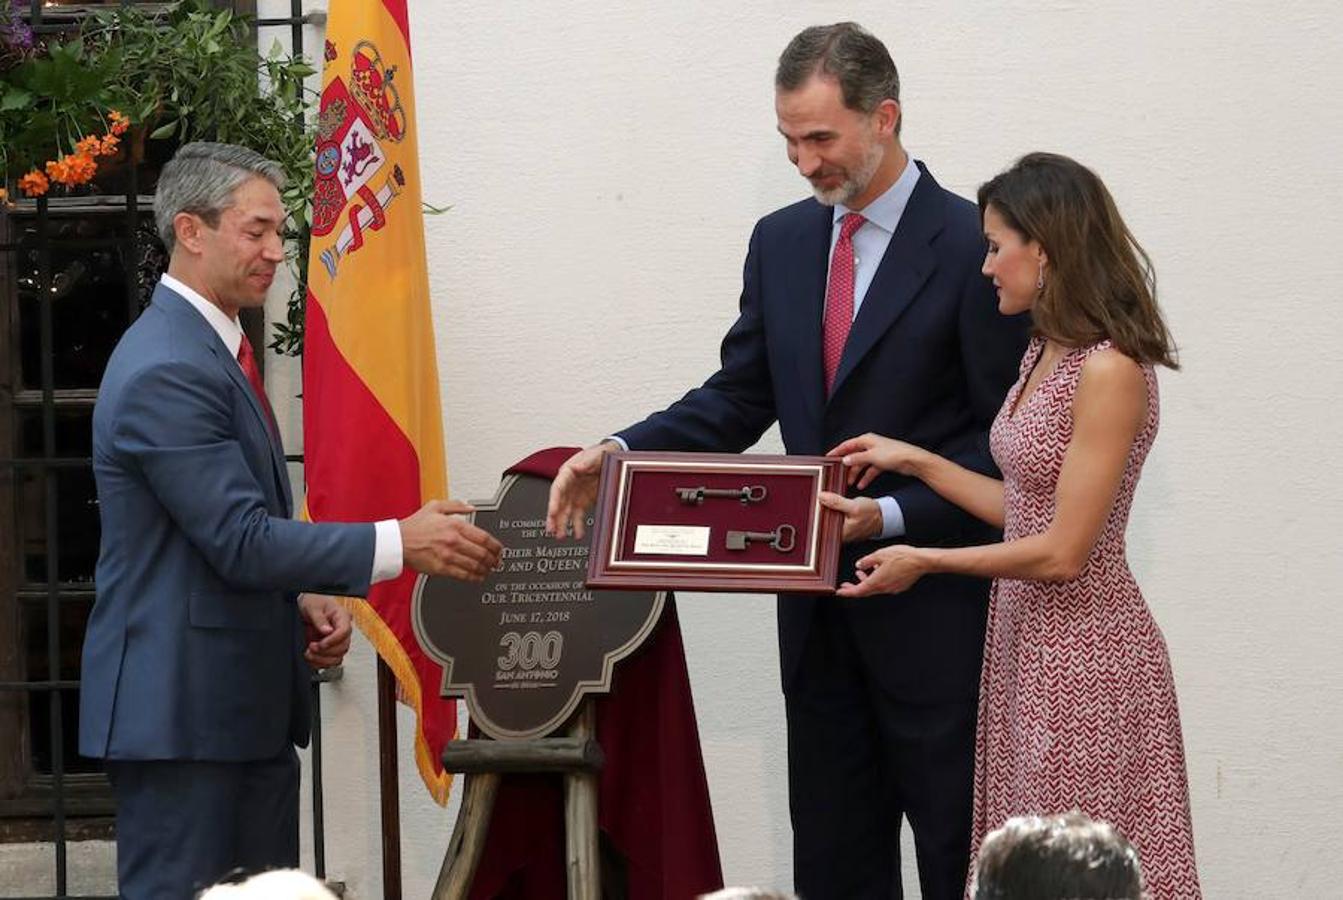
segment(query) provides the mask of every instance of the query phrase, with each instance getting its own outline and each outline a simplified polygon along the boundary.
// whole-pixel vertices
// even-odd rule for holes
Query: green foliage
[[[277,41],[263,57],[255,46],[252,23],[228,9],[216,9],[204,0],[184,0],[163,13],[130,5],[105,8],[89,19],[77,35],[48,41],[11,57],[0,53],[0,171],[7,186],[28,170],[73,149],[80,136],[106,133],[106,113],[115,108],[129,115],[138,138],[174,145],[198,139],[242,144],[281,164],[287,178],[281,198],[289,215],[285,237],[298,285],[288,304],[287,322],[276,323],[271,348],[295,356],[301,352],[312,190],[314,133],[309,113],[317,97],[303,82],[317,71],[304,59],[285,54]]]
[[[75,38],[67,41],[54,40],[48,43],[43,54],[31,54],[0,74],[0,169],[5,182],[51,159],[74,150],[75,143],[86,134],[106,132],[105,111],[115,106],[121,95],[106,84],[121,63],[115,52],[88,53],[82,40]]]
[[[303,82],[317,71],[303,59],[284,54],[277,41],[263,58],[254,47],[250,23],[226,9],[217,11],[201,0],[185,0],[160,19],[129,6],[103,12],[85,34],[92,45],[122,60],[109,87],[128,96],[132,118],[145,124],[151,140],[210,140],[245,145],[280,164],[287,176],[281,199],[289,215],[285,237],[298,284],[288,303],[287,321],[275,324],[271,348],[293,356],[301,353],[312,191],[314,134],[307,115],[317,96]]]

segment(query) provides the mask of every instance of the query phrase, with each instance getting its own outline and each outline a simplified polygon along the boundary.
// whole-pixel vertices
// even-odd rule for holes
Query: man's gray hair
[[[256,177],[264,178],[280,189],[285,181],[281,166],[247,147],[211,142],[192,142],[182,146],[163,168],[158,181],[154,204],[154,211],[157,229],[169,253],[174,250],[175,238],[173,221],[180,212],[196,214],[212,228],[217,227],[221,213],[233,204],[233,192],[247,180]]]
[[[895,65],[883,42],[854,22],[841,22],[831,25],[810,27],[795,36],[780,56],[775,78],[776,88],[783,91],[797,90],[815,75],[822,74],[835,78],[839,82],[845,106],[865,114],[873,112],[882,101],[889,99],[899,102],[899,76]]]

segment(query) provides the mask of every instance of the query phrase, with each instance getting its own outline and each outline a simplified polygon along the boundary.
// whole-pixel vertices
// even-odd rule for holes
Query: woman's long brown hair
[[[1108,190],[1095,173],[1068,157],[1047,153],[1031,153],[979,188],[978,197],[981,218],[990,205],[1008,226],[1028,240],[1036,240],[1048,255],[1044,286],[1034,304],[1031,315],[1038,333],[1068,347],[1085,346],[1108,338],[1116,348],[1137,361],[1179,369],[1175,346],[1156,301],[1155,275],[1149,258],[1123,221]]]

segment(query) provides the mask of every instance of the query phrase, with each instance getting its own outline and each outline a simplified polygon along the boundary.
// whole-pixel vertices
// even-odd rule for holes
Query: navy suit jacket
[[[96,576],[97,597],[86,632],[81,680],[80,753],[109,759],[242,761],[274,757],[291,743],[306,744],[309,729],[308,668],[301,655],[305,640],[294,591],[307,590],[346,595],[366,593],[371,575],[375,537],[373,524],[310,524],[291,520],[291,496],[282,449],[240,368],[210,324],[182,297],[160,284],[146,310],[122,337],[105,371],[93,417],[93,458],[102,529]]]
[[[940,187],[921,162],[921,176],[855,318],[829,399],[823,385],[821,333],[833,211],[810,198],[775,212],[756,223],[746,259],[739,317],[722,342],[720,370],[669,408],[618,434],[631,448],[739,452],[753,445],[776,419],[789,454],[821,454],[847,438],[870,431],[904,440],[947,456],[978,471],[995,474],[986,433],[1016,375],[1029,328],[1025,317],[1001,317],[991,283],[980,274],[985,248],[976,206]],[[966,699],[977,695],[988,583],[954,576],[925,577],[905,594],[858,600],[788,595],[779,599],[779,638],[785,689],[795,671],[816,602],[843,604],[869,671],[898,696],[918,701]],[[893,494],[903,510],[909,544],[952,545],[995,540],[994,532],[914,479],[884,474],[864,492],[871,495]],[[852,580],[853,562],[878,544],[847,545],[841,561],[841,579]]]

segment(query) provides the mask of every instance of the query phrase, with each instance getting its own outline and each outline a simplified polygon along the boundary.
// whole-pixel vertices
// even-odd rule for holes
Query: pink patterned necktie
[[[237,358],[241,368],[267,417],[268,423],[274,435],[278,436],[278,427],[264,388],[264,384],[255,357],[252,346],[244,332],[238,351]]]
[[[852,236],[866,221],[860,214],[851,212],[843,217],[839,236],[833,251],[826,294],[822,339],[823,361],[826,395],[831,392],[842,354],[854,317],[854,270],[855,264]]]

